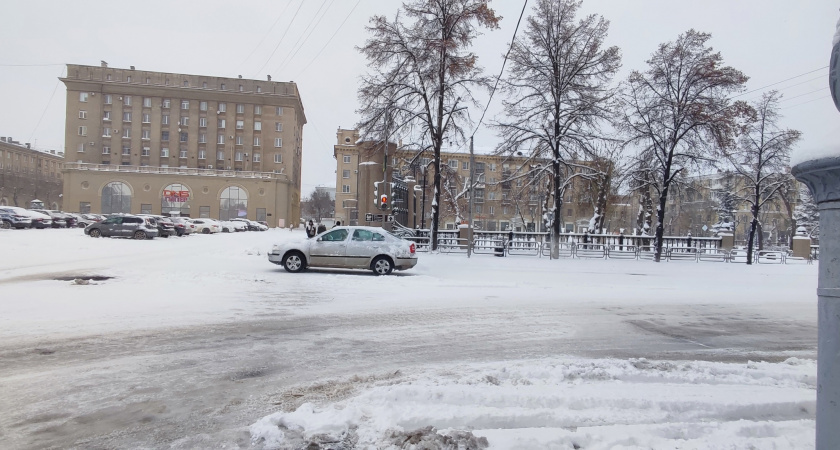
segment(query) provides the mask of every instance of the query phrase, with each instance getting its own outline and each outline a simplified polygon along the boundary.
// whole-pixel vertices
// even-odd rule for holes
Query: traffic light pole
[[[471,257],[472,249],[472,242],[474,241],[473,218],[474,196],[474,189],[475,185],[474,178],[475,174],[474,161],[474,155],[473,138],[471,135],[470,142],[470,176],[469,180],[470,184],[469,195],[468,228],[468,231],[467,235],[469,240],[467,244],[467,254],[469,259]]]

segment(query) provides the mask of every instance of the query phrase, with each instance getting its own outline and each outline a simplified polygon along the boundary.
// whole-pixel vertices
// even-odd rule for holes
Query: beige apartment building
[[[66,78],[61,79],[67,88],[66,143],[66,163],[63,171],[65,211],[100,213],[153,213],[224,219],[242,217],[265,221],[271,226],[287,226],[298,223],[300,216],[302,130],[307,118],[295,83],[219,77],[112,68],[103,62],[100,66],[68,65]]]
[[[62,175],[61,171],[64,160],[63,153],[54,150],[46,151],[33,149],[29,143],[22,144],[11,137],[0,137],[0,206],[15,206],[29,208],[32,200],[40,200],[47,209],[61,209],[63,204],[62,189]]]
[[[386,157],[385,147],[381,141],[359,141],[359,131],[338,129],[334,155],[337,161],[335,215],[342,223],[380,225],[378,219],[371,222],[366,221],[366,214],[387,214],[393,216],[395,221],[409,228],[430,228],[434,170],[431,153],[420,154],[394,143],[388,144]],[[480,183],[476,186],[473,208],[473,223],[476,229],[492,231],[544,231],[542,218],[545,206],[545,191],[538,188],[541,180],[534,180],[527,174],[531,167],[527,158],[495,155],[475,154],[475,175]],[[455,229],[460,223],[467,223],[469,212],[469,197],[464,192],[470,176],[470,154],[463,152],[446,151],[441,154],[444,177],[441,196],[441,229]],[[568,191],[563,213],[563,230],[574,231],[588,224],[593,212],[591,204],[583,193],[585,185],[579,182]],[[377,198],[383,193],[388,195],[390,205],[387,211],[380,210]],[[620,208],[629,225],[632,219],[626,212],[630,208]]]

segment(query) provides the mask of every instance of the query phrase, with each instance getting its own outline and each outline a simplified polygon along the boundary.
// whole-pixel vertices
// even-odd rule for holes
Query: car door
[[[102,237],[108,237],[121,236],[121,231],[122,217],[112,217],[101,222],[99,227]]]
[[[365,229],[355,229],[350,240],[347,245],[346,256],[347,264],[355,268],[368,268],[371,260],[374,256],[380,252],[379,246],[382,241],[374,241],[374,234],[379,234]],[[383,236],[379,235],[380,239]]]
[[[310,265],[314,266],[331,267],[347,267],[347,263],[345,258],[346,252],[347,242],[349,234],[348,230],[344,228],[340,228],[329,231],[314,239],[310,247]]]

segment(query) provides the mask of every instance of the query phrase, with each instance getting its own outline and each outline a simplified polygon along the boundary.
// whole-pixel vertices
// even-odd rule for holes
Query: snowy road
[[[782,361],[789,357],[814,358],[816,351],[816,266],[747,266],[716,263],[654,263],[634,261],[551,261],[529,257],[497,258],[479,255],[468,261],[464,255],[422,255],[417,268],[388,277],[373,277],[369,273],[321,270],[292,275],[266,262],[265,251],[274,241],[302,236],[285,231],[135,241],[86,238],[79,230],[2,231],[0,245],[5,250],[0,268],[0,438],[8,448],[100,448],[250,446],[249,425],[265,415],[309,401],[345,398],[366,380],[385,378],[440,364],[485,362],[565,356],[725,361]],[[82,287],[54,278],[97,275],[115,278]]]

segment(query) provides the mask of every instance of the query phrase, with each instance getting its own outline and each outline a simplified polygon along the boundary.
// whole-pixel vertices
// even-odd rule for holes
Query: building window
[[[151,81],[149,77],[146,77],[145,80],[145,84],[150,84],[150,80]]]
[[[201,143],[206,143],[206,134],[204,133],[199,133],[199,137],[198,142]]]
[[[254,114],[257,115],[261,115],[261,105],[255,105],[254,108]],[[257,92],[261,92],[261,88],[257,87]]]
[[[85,126],[79,126],[78,129],[78,135],[81,136],[87,136],[87,127]]]
[[[217,152],[217,160],[219,160],[221,161],[225,159],[224,156],[224,151],[220,151],[222,150],[218,151]]]
[[[253,146],[258,147],[261,145],[261,140],[259,136],[256,136],[254,137]]]
[[[90,95],[86,92],[80,92],[79,99],[80,102],[87,102],[88,100],[88,95]]]
[[[207,128],[207,120],[205,117],[201,117],[200,119],[199,117],[199,127],[205,128],[206,126]]]
[[[101,214],[130,213],[131,209],[131,190],[127,184],[120,182],[111,182],[104,187],[101,194],[102,204]]]
[[[218,134],[217,139],[217,144],[224,144],[225,142],[225,138],[223,134]]]
[[[110,146],[103,146],[102,149],[102,154],[104,155],[108,155],[111,153],[111,149]]]
[[[235,161],[243,161],[243,154],[241,151],[237,151],[236,153],[235,151]]]
[[[350,170],[346,170],[346,169],[342,171],[342,178],[348,179],[349,177],[350,179]]]
[[[203,160],[207,159],[206,158],[206,150],[202,150],[204,149],[198,151],[198,159]]]
[[[150,140],[150,130],[141,130],[141,139],[146,140]]]
[[[244,121],[242,120],[237,120],[235,123],[235,128],[239,130],[244,129]]]
[[[240,135],[239,135],[235,137],[235,145],[243,145],[243,137]]]
[[[112,104],[112,95],[108,94],[104,95],[104,104]]]
[[[224,119],[218,119],[217,122],[217,128],[222,129],[224,129],[226,126],[226,120]]]
[[[83,110],[80,110],[79,113],[79,119],[86,119],[87,117],[87,112]]]
[[[238,87],[240,92],[243,92],[244,90],[243,84],[242,86],[241,83]]]
[[[131,138],[131,129],[129,128],[123,128],[123,133],[122,137],[125,138]]]
[[[279,148],[283,147],[282,146],[282,138],[278,137],[274,139],[274,147]]]
[[[161,134],[161,141],[169,141],[169,131],[162,131]]]
[[[130,96],[124,96],[123,99],[124,105],[129,106],[132,104],[132,97]]]
[[[208,206],[200,206],[199,209],[199,217],[202,218],[209,218],[210,216],[210,207]]]
[[[103,137],[111,137],[111,128],[107,127],[104,127],[103,130]]]
[[[351,156],[349,155],[344,155],[343,158],[343,162],[346,163],[350,163],[351,161]]]
[[[218,106],[218,111],[222,112],[226,112],[226,103],[219,103]],[[224,87],[221,88],[224,89]],[[222,86],[224,86],[223,84]]]
[[[207,82],[202,82],[202,88],[205,88],[206,90],[207,86]]]
[[[79,143],[77,146],[77,152],[80,153],[84,153],[85,149],[84,150],[84,145],[83,143]],[[24,170],[25,172],[25,169]]]
[[[132,118],[131,116],[131,112],[124,112],[123,115],[123,121],[126,122],[131,122]]]
[[[247,212],[248,196],[245,190],[237,186],[230,186],[224,190],[220,196],[220,220],[228,220],[232,218],[245,217],[247,216]]]
[[[184,110],[188,110],[189,108],[189,101],[187,100],[182,100],[181,103],[181,109]]]
[[[199,103],[199,107],[200,111],[207,111],[208,107],[208,105],[206,101],[202,101]]]
[[[180,118],[179,124],[183,126],[188,126],[189,118],[190,117],[184,116]]]
[[[126,82],[127,81],[129,83],[133,82],[132,81],[132,77],[131,76],[127,76]]]
[[[257,121],[255,121],[254,124],[254,130],[257,131],[261,131],[261,122]]]
[[[179,152],[179,157],[182,158],[187,158],[187,150],[182,148]]]
[[[82,214],[89,214],[90,212],[90,202],[80,202],[79,213]]]
[[[111,119],[111,111],[104,111],[103,114],[103,121],[110,121]]]
[[[276,115],[280,116],[283,115],[283,107],[278,107],[280,106],[276,107]]]
[[[184,132],[180,132],[182,133],[179,133],[180,141],[181,142],[188,142],[188,133]]]
[[[253,156],[253,162],[260,162],[261,160],[261,154],[259,153],[254,153]]]
[[[141,204],[141,214],[151,214],[152,212],[152,205],[150,204]]]
[[[495,207],[493,206],[489,206],[489,213],[490,215],[494,215],[495,213]]]
[[[243,114],[244,112],[244,105],[242,104],[237,104],[236,107],[236,113],[239,114]]]
[[[142,123],[151,123],[150,120],[151,117],[150,114],[146,113],[144,114],[142,114]]]
[[[183,82],[183,86],[186,87],[190,86],[189,85],[189,84],[188,80],[184,80]]]
[[[279,122],[276,122],[275,125],[275,131],[280,132],[284,131],[283,130],[283,124]]]
[[[148,107],[146,108],[153,106],[151,105],[152,101],[151,98],[145,97],[143,99],[143,107]]]
[[[277,163],[282,163],[282,155],[278,153],[274,155],[274,162]]]
[[[162,108],[169,109],[171,106],[171,100],[169,99],[163,99],[162,104]]]
[[[143,147],[141,152],[141,156],[145,156],[146,157],[150,156],[150,148],[148,147]]]
[[[468,170],[469,168],[469,162],[465,161],[463,161],[462,164],[462,169],[464,170]]]
[[[162,115],[162,122],[160,122],[164,125],[168,125],[170,123],[169,120],[169,115]]]
[[[122,149],[122,155],[125,155],[130,156],[131,150],[130,146],[123,146]]]
[[[161,157],[166,158],[170,157],[169,156],[169,149],[164,147],[165,148],[161,148]]]
[[[342,193],[350,193],[350,185],[342,185]]]

